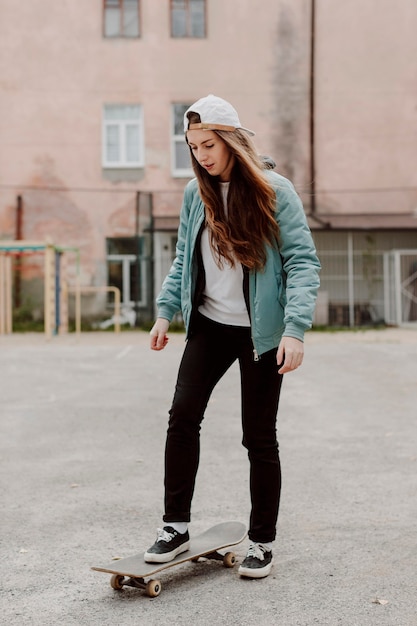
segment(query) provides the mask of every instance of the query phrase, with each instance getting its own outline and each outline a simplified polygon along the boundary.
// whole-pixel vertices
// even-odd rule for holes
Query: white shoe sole
[[[240,576],[251,578],[257,578],[255,579],[267,577],[270,573],[273,565],[273,559],[268,565],[262,568],[247,568],[240,565],[238,572]]]
[[[190,546],[190,542],[188,541],[179,546],[174,550],[170,552],[162,554],[153,553],[145,552],[144,557],[145,562],[150,563],[166,563],[172,561],[175,557],[184,552],[188,551]]]

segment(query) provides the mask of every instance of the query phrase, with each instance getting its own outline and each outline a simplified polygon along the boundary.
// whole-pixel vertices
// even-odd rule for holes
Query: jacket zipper
[[[244,277],[243,284],[243,293],[245,302],[249,317],[251,329],[252,332],[252,325],[250,305],[249,292],[249,273],[247,268],[242,264],[243,273]],[[251,339],[253,347],[253,356],[254,362],[257,362],[261,359],[256,349],[254,339],[251,333]]]

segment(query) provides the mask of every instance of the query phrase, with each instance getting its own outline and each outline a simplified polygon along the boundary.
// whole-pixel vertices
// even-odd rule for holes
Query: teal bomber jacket
[[[276,216],[279,227],[279,249],[266,245],[267,260],[263,271],[249,271],[249,309],[253,347],[259,355],[278,346],[282,336],[288,336],[303,340],[305,331],[311,327],[319,283],[320,265],[301,201],[290,181],[275,172],[265,170],[265,175],[276,192],[277,203]],[[186,185],[180,217],[176,256],[157,298],[158,316],[171,321],[174,315],[181,310],[188,337],[198,271],[198,263],[195,251],[199,233],[205,219],[204,206],[199,194],[197,179],[193,179]]]

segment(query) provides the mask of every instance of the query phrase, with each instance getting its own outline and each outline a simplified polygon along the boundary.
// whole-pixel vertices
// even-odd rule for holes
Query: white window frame
[[[145,164],[145,160],[144,156],[145,150],[143,114],[143,105],[136,103],[123,104],[117,103],[108,103],[103,105],[102,112],[102,167],[109,169],[132,169],[143,168]],[[119,131],[121,154],[118,162],[108,160],[106,151],[107,141],[107,131],[110,126],[117,126]],[[107,120],[105,114],[106,106],[117,106],[124,107],[135,106],[139,107],[139,116],[137,120],[113,119]],[[139,143],[138,147],[139,157],[138,161],[128,161],[126,157],[127,152],[126,131],[126,126],[136,125],[138,129]]]
[[[171,171],[173,177],[178,178],[192,178],[194,175],[190,159],[190,164],[189,168],[176,168],[176,145],[181,142],[186,144],[184,134],[182,131],[180,134],[175,134],[175,107],[176,105],[191,106],[184,103],[177,103],[179,102],[171,104],[171,162],[172,166]]]
[[[137,24],[136,22],[137,30],[137,35],[136,33],[132,35],[126,34],[126,26],[125,22],[126,18],[125,0],[118,0],[118,4],[111,7],[106,6],[106,0],[103,0],[103,36],[110,39],[121,38],[126,38],[131,39],[140,38],[141,34],[140,11],[140,0],[136,0],[137,8]],[[117,33],[110,35],[106,29],[106,13],[111,10],[118,13],[119,23],[119,27]]]
[[[174,16],[173,14],[175,9],[173,0],[170,0],[170,14],[171,26],[170,25],[171,32],[171,37],[176,39],[187,38],[191,38],[202,39],[207,38],[207,4],[206,0],[202,0],[203,4],[203,18],[204,34],[200,35],[192,34],[193,26],[193,15],[192,4],[193,0],[184,0],[185,18],[186,21],[185,26],[185,34],[181,35],[175,34],[174,29]]]

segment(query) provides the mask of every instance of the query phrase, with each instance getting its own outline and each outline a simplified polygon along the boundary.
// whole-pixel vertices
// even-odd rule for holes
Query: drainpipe
[[[21,267],[15,267],[21,264],[22,255],[18,254],[16,256],[14,274],[14,309],[20,308],[21,304]],[[17,198],[16,211],[15,234],[15,240],[23,240],[23,205],[22,196],[18,194]]]
[[[150,263],[150,269],[149,273],[150,277],[149,295],[150,303],[150,310],[152,318],[155,316],[155,304],[154,300],[155,296],[154,273],[154,248],[155,250],[154,241],[155,232],[154,227],[153,197],[153,192],[151,192],[149,196],[149,213],[150,249],[149,253]]]
[[[310,209],[307,216],[312,219],[326,229],[331,229],[331,223],[324,220],[317,215],[316,198],[316,177],[315,138],[315,63],[316,65],[315,54],[316,24],[316,5],[315,0],[311,0],[310,40],[310,65],[309,88],[309,136],[310,144],[309,148],[310,164],[309,174],[311,194],[310,203]]]
[[[315,0],[311,0],[311,11],[310,34],[310,70],[309,89],[310,97],[309,101],[310,113],[310,170],[311,192],[310,212],[311,216],[315,216],[316,212],[316,175],[315,152],[315,42],[316,20],[316,11]]]
[[[135,216],[135,250],[136,258],[135,262],[136,268],[135,295],[135,302],[134,307],[136,316],[135,317],[135,327],[139,327],[139,299],[140,277],[140,267],[141,263],[140,258],[140,191],[136,191]]]

